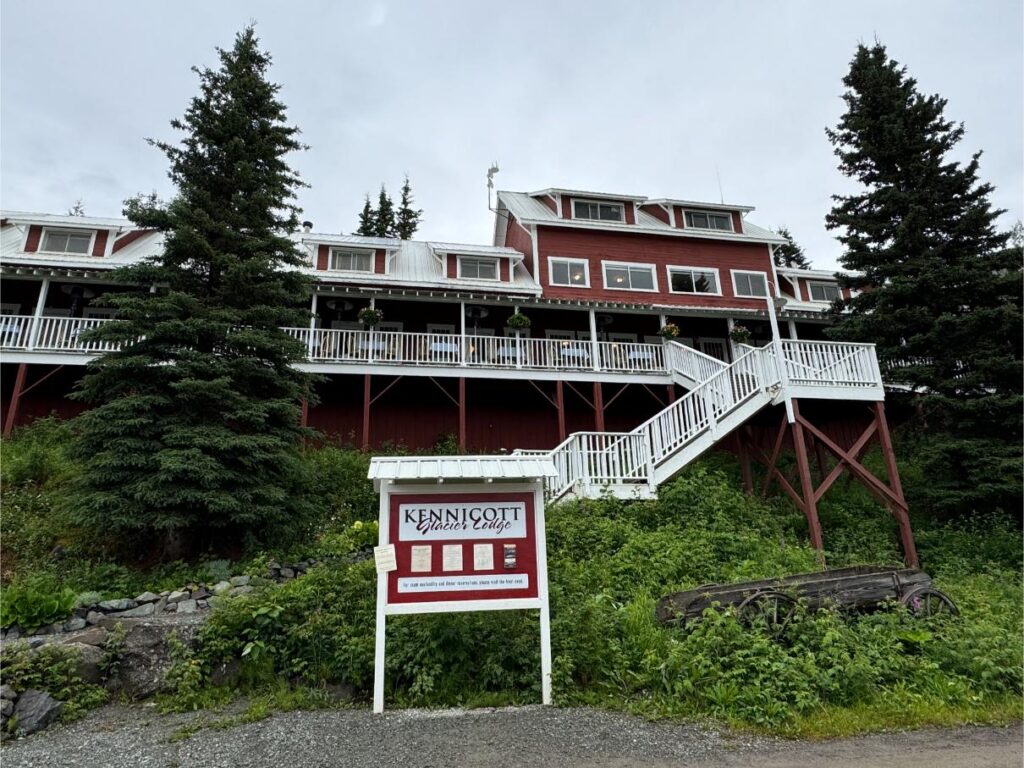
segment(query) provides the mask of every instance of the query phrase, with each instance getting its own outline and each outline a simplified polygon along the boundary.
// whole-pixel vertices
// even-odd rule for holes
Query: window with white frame
[[[368,251],[361,251],[342,248],[332,248],[330,252],[330,269],[336,271],[360,272],[373,273],[374,252]]]
[[[549,258],[549,283],[554,286],[589,287],[589,262],[585,259]]]
[[[714,269],[707,269],[684,267],[670,266],[667,268],[669,279],[669,288],[672,293],[701,294],[713,294],[718,296],[721,292],[719,286],[718,271]]]
[[[65,230],[45,229],[42,238],[42,251],[50,253],[86,255],[90,252],[93,237],[93,233],[73,230]]]
[[[686,226],[691,228],[715,230],[728,231],[733,231],[732,218],[731,214],[727,212],[701,211],[685,211],[685,218]]]
[[[619,290],[650,291],[657,291],[657,285],[654,265],[632,264],[604,262],[604,280],[605,288]]]
[[[735,296],[739,297],[760,298],[768,297],[767,280],[766,274],[762,272],[751,272],[733,271],[732,276]]]
[[[808,282],[808,288],[811,301],[822,302],[832,302],[840,298],[840,290],[837,284],[820,282]]]
[[[573,200],[573,214],[575,219],[585,219],[618,222],[624,222],[624,207],[623,203],[580,200]]]
[[[471,257],[459,257],[459,277],[469,279],[498,280],[498,263],[497,259]]]

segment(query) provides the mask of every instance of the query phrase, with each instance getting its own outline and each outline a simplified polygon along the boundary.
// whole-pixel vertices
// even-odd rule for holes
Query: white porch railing
[[[0,348],[6,349],[21,350],[29,348],[32,327],[33,317],[29,316],[3,315],[0,319]]]
[[[882,386],[881,374],[873,345],[815,341],[781,340],[781,345],[789,384],[797,386],[824,386],[838,388],[873,386]]]
[[[669,371],[673,371],[694,382],[699,382],[707,380],[728,366],[728,363],[674,341],[670,341],[665,343],[665,363]]]

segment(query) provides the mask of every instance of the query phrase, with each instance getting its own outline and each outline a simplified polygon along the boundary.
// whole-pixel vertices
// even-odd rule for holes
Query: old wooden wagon
[[[763,617],[773,626],[784,626],[792,616],[799,600],[804,600],[811,611],[826,607],[838,607],[845,610],[870,610],[887,601],[898,601],[918,617],[945,613],[956,615],[958,610],[950,598],[934,587],[930,576],[922,570],[910,568],[898,569],[871,566],[856,566],[772,579],[725,584],[713,584],[671,594],[657,601],[656,617],[662,623],[680,625],[700,617],[707,608],[735,607],[743,618]]]

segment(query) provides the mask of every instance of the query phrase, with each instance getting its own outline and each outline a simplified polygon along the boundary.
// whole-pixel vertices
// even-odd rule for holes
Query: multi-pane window
[[[830,283],[808,283],[808,286],[811,300],[821,302],[832,302],[840,298],[840,290],[838,285]]]
[[[622,203],[613,203],[592,201],[574,200],[574,218],[619,222],[624,222],[624,207]]]
[[[365,251],[355,251],[335,248],[331,249],[330,270],[358,272],[373,272],[373,253]]]
[[[48,229],[43,232],[42,251],[52,253],[83,254],[88,254],[92,240],[92,233],[88,232],[53,230]]]
[[[763,298],[768,296],[767,283],[766,274],[759,272],[739,272],[733,271],[734,292],[737,297],[750,297]]]
[[[716,270],[712,270],[669,266],[668,271],[670,282],[670,290],[674,293],[692,293],[719,294],[718,275]]]
[[[572,259],[559,259],[553,258],[549,260],[550,268],[549,281],[551,285],[562,286],[589,287],[589,265],[586,260]]]
[[[617,263],[605,263],[604,268],[604,277],[605,287],[609,289],[648,291],[656,291],[655,270],[654,265],[633,265]]]
[[[686,226],[691,228],[732,231],[732,216],[728,213],[724,213],[708,211],[687,211],[685,214]]]
[[[498,263],[496,259],[461,257],[459,259],[459,275],[462,278],[493,280],[498,280]]]

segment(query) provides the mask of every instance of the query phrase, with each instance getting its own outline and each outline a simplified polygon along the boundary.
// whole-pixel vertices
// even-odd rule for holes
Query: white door
[[[716,358],[725,362],[729,362],[728,344],[726,339],[722,338],[700,338],[698,341],[698,350],[708,355]]]

